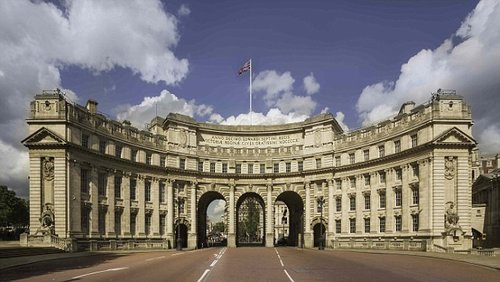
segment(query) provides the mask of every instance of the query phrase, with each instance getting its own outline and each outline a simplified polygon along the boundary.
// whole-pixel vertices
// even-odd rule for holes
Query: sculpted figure
[[[454,162],[453,157],[446,157],[445,162],[445,178],[448,179],[453,179],[453,178],[455,174],[455,166]]]
[[[49,158],[50,157],[45,157],[45,159],[43,161],[43,175],[46,180],[52,180],[54,177],[54,166],[53,159]]]
[[[45,235],[46,234],[50,234],[50,235],[54,234],[54,214],[49,204],[45,204],[45,209],[42,213],[39,219],[41,224],[41,225],[37,230],[35,234],[35,235],[39,233],[40,232]]]

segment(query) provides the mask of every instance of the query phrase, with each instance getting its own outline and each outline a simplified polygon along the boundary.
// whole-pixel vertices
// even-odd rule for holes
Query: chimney
[[[87,110],[92,114],[96,114],[97,112],[97,107],[98,103],[94,100],[89,99],[87,102],[86,107]]]

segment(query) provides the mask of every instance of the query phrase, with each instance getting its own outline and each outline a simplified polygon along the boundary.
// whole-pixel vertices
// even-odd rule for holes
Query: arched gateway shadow
[[[239,197],[236,207],[236,246],[265,246],[265,207],[264,202],[261,196],[253,192],[248,192]]]
[[[276,201],[281,201],[285,203],[288,209],[289,213],[289,232],[287,240],[287,246],[299,246],[299,242],[303,241],[303,237],[300,236],[303,235],[303,226],[302,222],[303,220],[303,216],[304,206],[302,198],[296,192],[290,191],[285,191],[279,195],[276,199]]]
[[[202,248],[208,246],[207,233],[207,211],[209,204],[215,200],[225,200],[222,194],[218,192],[212,191],[208,191],[201,196],[198,202],[197,221],[198,225],[197,226],[197,248]]]

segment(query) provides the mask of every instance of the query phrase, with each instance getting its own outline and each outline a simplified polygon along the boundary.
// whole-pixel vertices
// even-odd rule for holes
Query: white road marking
[[[276,248],[274,248],[279,260],[282,267],[284,267],[284,264]]]
[[[203,281],[206,277],[210,270],[214,268],[217,263],[221,258],[224,253],[225,253],[226,249],[227,248],[223,248],[218,254],[214,254],[215,258],[215,260],[210,264],[210,268],[205,270],[201,277],[196,281],[200,282]]]
[[[295,282],[294,281],[291,277],[286,270],[285,268],[284,271],[287,276],[291,282]]]
[[[113,268],[105,270],[93,272],[77,276],[76,276],[71,279],[77,279],[88,276],[97,274],[106,272],[117,271],[121,270],[128,269],[128,267],[121,267],[119,268]]]
[[[159,256],[161,257],[156,257],[147,259],[144,261],[148,261],[146,262],[151,261],[165,258],[165,256]]]
[[[208,269],[206,269],[202,275],[197,281],[198,282],[204,281],[203,280],[206,275],[207,275],[210,270]]]

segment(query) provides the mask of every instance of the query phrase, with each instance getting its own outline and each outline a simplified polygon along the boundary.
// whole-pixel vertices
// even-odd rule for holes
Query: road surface
[[[500,271],[461,262],[425,257],[391,254],[377,254],[348,252],[308,250],[293,248],[213,248],[191,251],[176,252],[172,251],[141,253],[113,253],[45,261],[0,271],[0,281],[20,280],[20,281],[184,281],[334,281],[480,281],[500,281]]]

